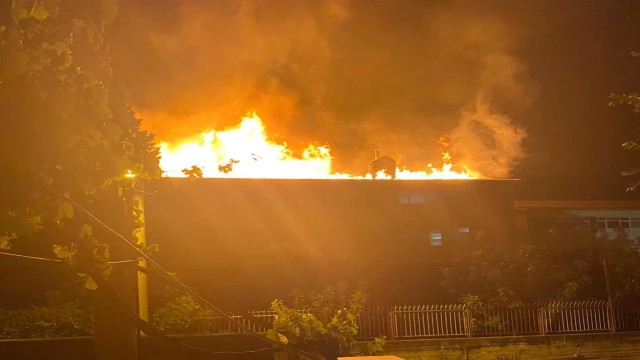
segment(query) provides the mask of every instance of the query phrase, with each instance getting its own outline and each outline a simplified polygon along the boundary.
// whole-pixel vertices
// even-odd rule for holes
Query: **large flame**
[[[360,176],[332,172],[332,159],[329,147],[309,145],[300,156],[295,156],[285,143],[279,144],[270,140],[266,134],[263,122],[256,114],[250,114],[243,118],[238,126],[221,131],[213,131],[202,134],[197,141],[186,141],[178,144],[160,143],[160,165],[166,177],[187,177],[189,172],[183,170],[197,167],[201,172],[198,176],[209,178],[261,178],[284,179],[371,179],[372,175]],[[475,179],[477,175],[467,170],[458,172],[452,170],[451,158],[446,149],[448,145],[441,141],[446,146],[443,150],[443,167],[436,168],[429,163],[425,171],[412,171],[399,167],[396,172],[396,179],[409,180],[450,179]],[[383,173],[378,173],[375,178],[389,179],[390,177]]]

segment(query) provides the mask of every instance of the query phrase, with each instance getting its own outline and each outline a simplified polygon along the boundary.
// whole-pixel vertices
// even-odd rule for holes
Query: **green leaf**
[[[26,219],[25,220],[24,224],[30,231],[35,232],[41,230],[43,227],[42,223],[42,219],[40,215],[35,215],[37,216],[30,217]]]
[[[31,17],[37,20],[42,21],[51,16],[56,17],[59,11],[59,0],[12,0],[12,17],[16,22],[25,18]]]
[[[94,290],[98,288],[97,284],[95,282],[91,276],[87,276],[86,279],[84,286],[86,288],[90,290]]]
[[[80,237],[84,238],[85,237],[90,237],[92,234],[92,228],[91,226],[87,224],[83,224],[81,230],[81,232]]]
[[[152,244],[142,250],[148,256],[150,256],[159,251],[159,245],[157,244]]]
[[[72,204],[66,201],[65,201],[60,205],[59,212],[59,218],[64,219],[70,219],[74,217],[74,208]]]
[[[11,246],[11,241],[13,238],[9,235],[2,235],[4,236],[0,236],[0,250],[9,250]]]
[[[38,0],[38,3],[33,9],[29,15],[37,20],[42,21],[49,17],[49,13],[42,2]]]
[[[17,22],[24,18],[26,18],[29,16],[30,10],[29,4],[33,5],[33,1],[25,0],[12,0],[12,16],[13,20]]]
[[[279,341],[280,339],[279,335],[277,331],[273,329],[269,329],[267,332],[267,338],[268,338],[275,341]]]
[[[57,258],[63,259],[69,257],[70,253],[69,247],[67,246],[53,245],[52,247],[53,251]]]

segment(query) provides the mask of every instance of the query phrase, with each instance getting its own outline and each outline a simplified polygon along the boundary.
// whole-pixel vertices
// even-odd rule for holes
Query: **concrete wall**
[[[610,334],[605,334],[542,336],[490,338],[427,340],[413,340],[388,342],[385,348],[385,355],[395,355],[407,360],[510,360],[546,359],[551,360],[582,358],[587,359],[601,359],[605,360],[616,359],[640,359],[640,348],[637,344],[640,340],[640,333],[630,333]]]

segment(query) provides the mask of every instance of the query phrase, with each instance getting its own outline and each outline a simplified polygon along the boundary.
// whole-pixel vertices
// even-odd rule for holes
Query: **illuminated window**
[[[461,233],[469,233],[470,231],[470,229],[468,228],[458,228],[458,232]]]
[[[442,244],[442,234],[440,233],[430,233],[430,245],[433,246],[441,246]]]

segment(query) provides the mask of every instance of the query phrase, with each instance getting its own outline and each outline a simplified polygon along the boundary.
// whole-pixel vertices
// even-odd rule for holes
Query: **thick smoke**
[[[289,133],[288,128],[295,128],[294,116],[309,107],[320,108],[326,87],[332,55],[327,36],[349,18],[348,2],[343,0],[240,0],[236,1],[188,1],[165,4],[165,11],[174,11],[174,17],[166,19],[170,25],[163,28],[153,23],[156,19],[151,16],[146,24],[128,23],[132,31],[150,34],[145,39],[150,49],[147,54],[156,65],[157,78],[147,77],[147,86],[134,90],[135,108],[145,119],[145,124],[162,139],[175,140],[189,134],[199,133],[208,129],[237,123],[240,117],[250,111],[255,111],[267,121],[273,122],[272,129],[286,137]],[[132,7],[131,12],[143,12]],[[120,49],[122,58],[126,49]]]
[[[440,164],[437,140],[442,134],[450,134],[453,141],[454,159],[491,177],[505,177],[521,157],[524,132],[506,116],[492,111],[508,112],[526,107],[532,100],[524,66],[514,55],[517,34],[511,26],[492,14],[495,9],[470,8],[467,1],[459,7],[450,1],[439,1],[301,0],[156,0],[132,0],[123,2],[114,37],[113,57],[146,127],[155,132],[160,140],[175,141],[215,128],[236,124],[242,115],[253,109],[264,119],[268,131],[295,147],[312,141],[331,145],[338,171],[363,172],[374,148],[378,148],[407,166],[424,168],[427,163]]]
[[[526,134],[523,129],[513,124],[510,118],[505,115],[491,112],[486,104],[479,101],[473,109],[463,112],[459,124],[451,134],[451,139],[455,147],[456,160],[464,164],[473,164],[472,169],[489,178],[508,178],[514,165],[523,157],[522,142]]]
[[[460,12],[438,16],[433,23],[434,28],[442,39],[454,38],[458,39],[457,44],[463,51],[464,56],[477,64],[480,76],[476,95],[463,110],[458,125],[450,134],[454,147],[454,154],[456,161],[469,166],[474,170],[489,178],[508,178],[513,168],[524,156],[522,145],[526,133],[523,128],[513,123],[509,116],[492,110],[490,103],[497,103],[499,107],[528,107],[531,103],[532,86],[527,80],[524,66],[513,54],[513,41],[510,37],[510,28],[497,18],[479,18],[461,16]],[[460,24],[453,28],[451,24]]]

